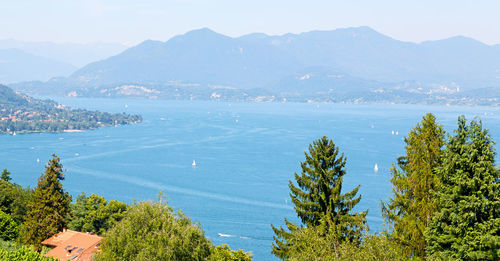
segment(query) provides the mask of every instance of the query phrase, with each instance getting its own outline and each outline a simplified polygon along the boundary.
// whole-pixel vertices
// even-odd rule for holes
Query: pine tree
[[[67,220],[70,210],[69,205],[71,201],[71,197],[68,193],[64,191],[60,181],[64,180],[64,175],[62,171],[62,166],[58,157],[54,155],[46,167],[46,172],[39,177],[37,186],[33,192],[32,200],[28,204],[28,210],[26,219],[23,225],[22,232],[24,243],[35,246],[36,250],[40,250],[42,241],[59,232],[66,226]]]
[[[360,201],[361,196],[355,197],[359,189],[359,185],[349,193],[341,194],[343,177],[346,173],[345,169],[346,159],[343,153],[339,156],[339,148],[325,136],[309,145],[309,153],[305,153],[306,161],[301,163],[302,174],[294,174],[298,187],[291,181],[289,181],[290,195],[298,216],[306,227],[321,227],[324,233],[333,233],[338,242],[348,241],[353,242],[359,242],[362,231],[365,227],[367,211],[359,213],[351,213],[356,204]],[[283,227],[277,228],[272,226],[275,241],[272,252],[277,256],[283,259],[287,258],[289,254],[287,250],[289,246],[294,244],[295,234],[299,232],[302,228],[285,219],[289,233]]]
[[[436,172],[436,167],[440,165],[442,153],[442,148],[444,144],[444,132],[442,126],[437,124],[434,115],[429,113],[424,116],[421,122],[411,130],[405,139],[406,147],[406,154],[398,159],[397,165],[393,165],[390,171],[392,175],[391,182],[393,186],[393,195],[386,204],[382,203],[382,212],[386,222],[390,230],[391,237],[404,247],[408,256],[413,256],[424,257],[426,244],[424,234],[425,230],[429,225],[432,215],[437,210],[437,206],[430,194],[440,184],[440,180]]]
[[[10,182],[11,179],[10,176],[11,173],[6,169],[4,169],[1,174],[1,178],[0,179],[6,182]]]
[[[471,121],[469,125],[462,115],[458,120],[458,126],[454,136],[450,137],[444,153],[442,166],[438,168],[438,172],[442,179],[442,184],[436,194],[436,198],[439,210],[434,214],[429,229],[425,232],[428,245],[427,249],[430,256],[442,259],[467,260],[500,260],[500,177],[499,172],[494,165],[495,154],[492,140],[487,130],[483,130],[481,121]]]

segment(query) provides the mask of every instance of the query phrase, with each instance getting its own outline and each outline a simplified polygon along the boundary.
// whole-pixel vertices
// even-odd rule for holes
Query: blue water
[[[156,199],[159,191],[165,192],[171,206],[180,209],[201,225],[210,239],[216,244],[228,243],[231,247],[252,251],[256,260],[271,260],[272,231],[269,224],[282,225],[284,217],[297,220],[289,198],[288,180],[293,178],[293,173],[300,171],[299,162],[304,160],[304,152],[313,140],[325,135],[333,139],[347,157],[347,174],[344,180],[345,192],[361,184],[360,192],[362,198],[357,210],[369,209],[368,222],[372,231],[380,231],[382,227],[379,202],[388,198],[390,191],[388,168],[404,150],[403,137],[421,118],[426,112],[433,112],[448,131],[455,128],[458,115],[464,114],[469,118],[480,116],[485,127],[490,129],[494,138],[500,137],[500,109],[488,107],[451,107],[392,105],[355,105],[272,103],[234,103],[185,101],[113,100],[103,99],[57,99],[69,106],[115,112],[141,113],[145,122],[136,125],[104,128],[78,133],[12,135],[0,135],[0,168],[8,168],[12,173],[13,181],[23,186],[35,186],[38,177],[44,170],[44,165],[53,153],[61,157],[67,177],[63,187],[75,196],[82,192],[99,194],[105,197],[130,203],[136,200]],[[373,171],[375,163],[379,168],[378,174]],[[194,168],[190,165],[194,159],[198,165]],[[400,135],[391,135],[392,130],[398,131]],[[229,235],[221,238],[218,233]]]

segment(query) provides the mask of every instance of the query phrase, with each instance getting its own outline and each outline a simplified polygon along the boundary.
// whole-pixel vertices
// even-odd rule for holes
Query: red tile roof
[[[60,259],[61,260],[78,260],[83,261],[92,260],[93,253],[95,252],[102,239],[103,238],[96,235],[69,230],[65,230],[43,241],[42,244],[53,248],[44,256],[48,256]]]

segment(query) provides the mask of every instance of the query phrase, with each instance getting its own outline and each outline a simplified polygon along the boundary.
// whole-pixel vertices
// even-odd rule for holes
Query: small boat
[[[399,132],[397,131],[396,130],[395,135],[399,135]]]
[[[193,160],[192,165],[192,167],[196,167],[196,163],[195,160]]]
[[[392,131],[392,135],[396,134],[395,133],[393,129]]]
[[[375,164],[374,168],[374,172],[377,173],[379,169],[377,164]]]
[[[38,157],[36,161],[37,161],[38,164],[40,161],[40,159]]]
[[[16,132],[13,132],[13,136],[16,136]]]
[[[218,236],[221,237],[232,237],[234,236],[226,234],[220,233],[218,233]]]

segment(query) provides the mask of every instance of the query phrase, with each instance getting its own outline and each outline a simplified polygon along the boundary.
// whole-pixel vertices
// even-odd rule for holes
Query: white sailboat
[[[196,167],[196,163],[195,160],[193,160],[192,165],[192,167]]]
[[[377,173],[379,169],[377,164],[375,164],[374,168],[374,172]]]

